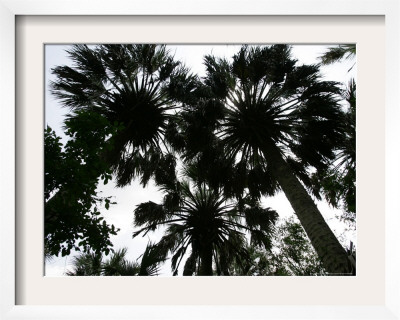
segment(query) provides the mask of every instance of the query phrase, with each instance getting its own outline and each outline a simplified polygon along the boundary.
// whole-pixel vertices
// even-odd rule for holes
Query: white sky
[[[101,210],[107,222],[121,229],[117,236],[112,236],[111,240],[116,250],[123,247],[128,247],[127,258],[132,261],[137,259],[143,252],[149,240],[153,242],[162,236],[162,231],[143,237],[139,236],[132,240],[133,224],[133,211],[137,204],[148,201],[161,202],[162,196],[151,182],[145,190],[136,180],[131,185],[122,189],[116,188],[113,182],[109,182],[106,186],[100,184],[98,190],[102,192],[101,196],[112,196],[117,205],[111,205],[109,210]],[[65,51],[68,47],[64,45],[45,45],[45,79],[46,83],[45,108],[45,126],[49,125],[60,136],[66,141],[62,130],[64,115],[69,112],[67,108],[62,108],[49,91],[49,81],[55,79],[50,70],[56,66],[70,64]],[[177,59],[181,61],[195,73],[201,76],[205,74],[205,69],[202,63],[204,55],[211,53],[216,56],[230,58],[241,47],[237,45],[178,45],[168,47]],[[356,245],[356,232],[347,230],[345,223],[340,223],[336,217],[341,211],[334,210],[325,202],[317,201],[317,205],[333,232],[337,235],[344,245],[349,246],[350,239]],[[324,66],[320,69],[324,79],[341,82],[347,84],[351,77],[356,78],[356,65],[349,71],[355,62],[351,60],[328,66]],[[300,63],[310,64],[318,62],[317,58],[326,51],[327,46],[319,45],[294,45],[292,49],[293,56],[298,59]],[[280,217],[286,217],[294,215],[293,210],[285,196],[281,193],[276,196],[267,198],[262,200],[263,206],[270,207],[278,212]],[[72,261],[71,256],[66,257],[54,257],[51,261],[46,263],[45,276],[63,276],[70,266]],[[162,268],[160,275],[171,276],[170,264],[168,260]]]

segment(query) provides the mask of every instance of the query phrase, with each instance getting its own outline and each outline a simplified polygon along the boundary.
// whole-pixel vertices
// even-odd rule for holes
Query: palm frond
[[[332,64],[336,62],[338,62],[344,59],[353,59],[356,53],[356,45],[350,44],[347,45],[341,45],[329,48],[328,51],[323,54],[320,58],[322,64],[327,65]]]
[[[111,125],[119,128],[109,139],[110,149],[102,152],[99,156],[107,160],[110,168],[114,171],[118,186],[124,186],[128,184],[138,175],[142,175],[141,184],[145,185],[153,175],[162,181],[166,179],[160,172],[154,172],[154,164],[147,155],[151,153],[155,155],[163,155],[164,151],[163,147],[169,143],[165,140],[165,135],[169,122],[173,117],[172,111],[180,103],[178,98],[191,91],[197,86],[198,81],[188,70],[172,57],[164,45],[144,44],[127,44],[121,45],[105,44],[96,46],[74,45],[68,52],[73,65],[69,66],[60,66],[53,69],[56,80],[51,83],[52,93],[61,101],[63,105],[70,108],[69,119],[79,118],[82,110],[96,113],[105,118]],[[169,176],[172,163],[166,156],[163,160]]]
[[[164,262],[166,258],[162,251],[160,251],[158,247],[150,243],[149,242],[142,256],[141,261],[140,267],[139,276],[157,276],[160,270],[160,264]]]

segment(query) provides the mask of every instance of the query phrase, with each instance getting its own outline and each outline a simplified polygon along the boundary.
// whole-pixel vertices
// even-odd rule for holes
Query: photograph
[[[313,44],[268,43],[264,44],[175,44],[121,43],[53,44],[44,44],[45,85],[43,142],[44,146],[44,277],[99,276],[356,276],[357,229],[356,206],[356,104],[357,62],[355,43]]]

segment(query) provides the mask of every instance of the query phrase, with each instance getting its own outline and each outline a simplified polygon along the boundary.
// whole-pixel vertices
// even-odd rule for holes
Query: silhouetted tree
[[[353,78],[342,95],[348,106],[344,114],[341,126],[341,130],[343,138],[337,148],[336,157],[330,166],[324,171],[318,172],[313,176],[316,181],[316,188],[321,188],[317,191],[322,191],[328,203],[334,207],[343,209],[342,219],[349,222],[355,226],[356,210],[356,129],[356,84]]]
[[[44,179],[45,197],[44,241],[46,256],[58,255],[60,253],[64,256],[69,254],[72,249],[85,251],[92,250],[98,253],[103,252],[108,254],[112,246],[110,235],[116,235],[118,230],[112,225],[106,224],[98,208],[104,206],[107,210],[112,203],[110,197],[101,197],[96,190],[99,181],[103,179],[106,184],[111,174],[104,168],[105,164],[98,158],[97,154],[104,146],[104,136],[110,132],[105,123],[101,121],[93,115],[86,113],[85,121],[79,125],[91,131],[95,127],[99,128],[97,134],[85,135],[82,128],[80,132],[83,136],[76,136],[72,127],[67,133],[71,138],[63,147],[60,139],[50,127],[45,128],[45,175]],[[62,198],[53,196],[62,189]],[[99,169],[105,172],[101,178],[97,174]],[[83,115],[80,119],[84,119]]]
[[[72,270],[66,272],[66,275],[71,276],[154,276],[159,274],[159,264],[163,262],[153,249],[151,244],[148,244],[140,262],[133,262],[126,259],[127,249],[125,248],[113,252],[108,259],[104,261],[101,253],[88,252],[74,257]]]
[[[251,258],[246,260],[242,265],[234,264],[231,267],[231,273],[235,275],[262,276],[323,276],[327,274],[322,265],[322,263],[312,246],[300,224],[295,222],[293,218],[289,218],[277,226],[272,242],[273,244],[271,250],[266,250],[250,246],[248,249]]]
[[[142,164],[147,162],[155,153],[163,154],[167,148],[167,142],[164,137],[166,128],[180,99],[189,94],[197,78],[188,74],[188,70],[172,57],[166,49],[165,45],[127,45],[100,45],[96,46],[78,45],[73,46],[68,52],[73,63],[73,67],[61,66],[52,69],[57,78],[51,85],[53,94],[58,98],[63,105],[70,108],[72,112],[66,117],[74,119],[79,116],[79,112],[83,110],[93,112],[105,118],[110,124],[117,124],[122,128],[109,138],[111,147],[109,152],[101,154],[110,165],[116,175],[117,185],[122,186],[129,184],[136,175],[142,173]]]
[[[173,274],[177,274],[179,266],[186,253],[190,254],[185,263],[185,275],[190,275],[194,273],[200,275],[213,275],[213,260],[219,275],[227,270],[227,266],[235,259],[242,261],[248,255],[245,249],[246,240],[245,233],[249,233],[253,245],[269,247],[271,234],[273,230],[273,226],[277,218],[277,213],[269,208],[265,209],[258,204],[251,201],[244,201],[241,205],[231,201],[223,196],[222,192],[216,192],[203,183],[176,180],[173,184],[162,186],[165,196],[162,204],[157,204],[153,202],[148,202],[138,205],[134,212],[135,216],[134,224],[142,228],[133,233],[133,237],[156,230],[158,226],[167,226],[165,234],[159,242],[153,246],[164,258],[170,253],[172,254],[171,263]],[[187,252],[190,247],[191,253]]]
[[[279,186],[284,192],[327,270],[331,273],[350,273],[349,261],[346,252],[330,229],[310,196],[301,182],[311,189],[312,185],[306,170],[312,167],[318,170],[325,169],[329,161],[334,158],[334,150],[340,142],[341,137],[339,124],[342,118],[341,108],[338,102],[340,90],[337,83],[320,80],[319,65],[297,65],[295,59],[291,58],[290,47],[285,45],[274,45],[265,47],[256,46],[252,47],[244,46],[233,58],[232,62],[206,55],[205,61],[207,73],[204,83],[223,106],[223,116],[219,116],[208,126],[203,125],[198,132],[205,132],[198,137],[215,137],[220,140],[224,148],[226,162],[231,161],[244,168],[257,169],[269,178],[264,185]]]
[[[261,208],[257,202],[261,196],[272,195],[282,188],[327,271],[331,273],[350,273],[348,256],[326,223],[307,190],[319,198],[310,176],[311,171],[326,172],[328,165],[335,157],[335,151],[343,145],[342,121],[344,117],[338,102],[340,90],[337,83],[320,80],[319,65],[299,65],[291,56],[290,47],[285,45],[243,47],[231,61],[205,56],[207,74],[203,81],[192,75],[168,54],[165,46],[149,45],[100,45],[96,46],[76,45],[69,52],[74,65],[58,67],[53,70],[58,79],[52,83],[53,93],[71,110],[66,123],[67,129],[89,114],[93,114],[113,128],[103,141],[105,146],[95,154],[102,165],[92,170],[91,179],[101,177],[108,180],[112,171],[115,175],[118,186],[125,186],[138,176],[144,186],[153,177],[166,194],[163,204],[143,203],[135,211],[135,222],[143,228],[134,234],[151,232],[159,225],[168,225],[166,235],[154,247],[158,255],[165,257],[171,251],[174,274],[190,245],[192,251],[185,263],[185,274],[199,267],[199,274],[211,274],[213,260],[218,274],[226,273],[232,261],[248,256],[243,235],[238,228],[248,231],[259,245],[266,245],[273,215],[271,210]],[[179,181],[176,176],[177,154],[181,155],[185,165],[197,169],[197,175],[191,184]],[[70,203],[68,189],[58,187],[51,200],[60,204]],[[62,208],[58,206],[51,213],[54,221]],[[83,138],[87,130],[73,132]]]

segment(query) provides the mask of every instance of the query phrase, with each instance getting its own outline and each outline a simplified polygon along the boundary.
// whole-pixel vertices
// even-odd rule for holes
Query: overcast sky
[[[150,201],[160,202],[162,196],[152,183],[145,189],[135,180],[130,187],[116,188],[112,182],[105,185],[99,185],[98,190],[102,192],[101,196],[112,196],[117,205],[112,205],[108,211],[103,208],[102,212],[107,222],[121,229],[117,236],[111,237],[115,250],[124,247],[128,248],[127,258],[132,261],[137,259],[143,252],[149,240],[155,241],[161,237],[162,232],[144,237],[139,236],[132,240],[133,224],[133,211],[138,203]],[[50,70],[56,66],[71,64],[65,51],[69,46],[61,45],[45,45],[45,77],[46,85],[45,108],[45,124],[55,130],[58,135],[66,139],[62,130],[64,115],[68,112],[67,108],[62,108],[49,91],[49,81],[55,79]],[[201,76],[205,75],[205,69],[202,63],[204,55],[211,53],[216,56],[230,58],[241,47],[236,45],[178,45],[168,47],[177,59],[181,61],[195,73]],[[317,206],[336,235],[348,246],[350,240],[356,243],[356,235],[354,231],[346,232],[346,225],[337,221],[336,215],[341,212],[331,209],[326,202],[317,202]],[[347,84],[351,77],[356,78],[356,66],[352,67],[355,61],[345,61],[333,65],[321,67],[321,72],[325,80],[336,81]],[[310,64],[318,62],[317,58],[323,54],[328,47],[321,45],[294,45],[292,49],[293,56],[301,63]],[[277,211],[280,217],[293,216],[293,210],[285,196],[281,193],[274,197],[261,200],[263,205]],[[51,261],[46,263],[45,276],[62,276],[72,263],[72,257],[54,257]],[[161,275],[171,276],[169,261],[163,266]]]

